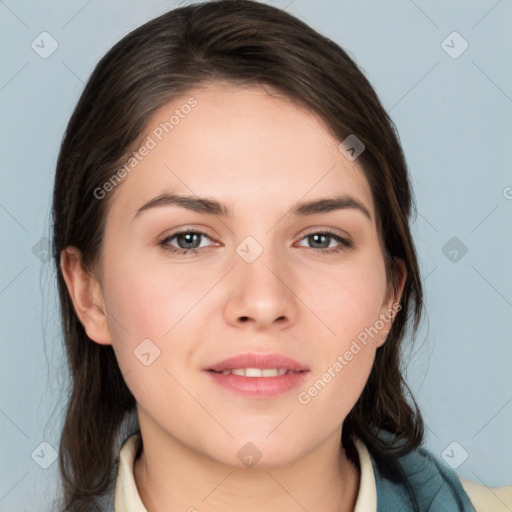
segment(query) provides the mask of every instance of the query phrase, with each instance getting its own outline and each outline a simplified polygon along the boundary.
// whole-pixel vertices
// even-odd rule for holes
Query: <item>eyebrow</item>
[[[194,196],[185,196],[165,193],[158,196],[150,200],[137,209],[134,218],[138,217],[141,213],[150,209],[167,206],[176,206],[196,212],[225,217],[232,217],[233,215],[228,206],[216,200]],[[297,216],[305,216],[345,209],[354,209],[361,212],[371,221],[372,219],[370,212],[359,200],[349,195],[344,194],[328,198],[324,198],[298,203],[293,207],[290,213]]]

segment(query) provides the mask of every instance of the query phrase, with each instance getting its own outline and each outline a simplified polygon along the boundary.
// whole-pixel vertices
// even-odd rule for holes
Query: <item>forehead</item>
[[[214,83],[205,87],[192,90],[158,109],[149,120],[142,136],[140,148],[130,160],[132,165],[128,175],[114,193],[112,210],[125,215],[156,195],[167,192],[213,197],[233,207],[234,212],[239,208],[273,208],[276,212],[299,201],[343,193],[350,193],[366,205],[373,217],[373,203],[368,183],[359,165],[348,160],[338,148],[339,142],[330,132],[318,115],[264,86],[235,86],[231,84]]]

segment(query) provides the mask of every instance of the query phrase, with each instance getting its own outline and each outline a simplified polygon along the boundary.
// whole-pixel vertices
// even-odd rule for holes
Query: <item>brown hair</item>
[[[423,420],[401,373],[401,344],[410,322],[415,335],[420,321],[423,301],[419,270],[409,222],[413,198],[402,150],[393,124],[368,81],[343,49],[293,16],[279,9],[248,0],[218,0],[175,9],[141,26],[122,39],[99,62],[88,82],[70,119],[58,157],[53,200],[53,256],[57,274],[64,339],[71,377],[71,390],[60,442],[59,463],[63,488],[63,509],[70,511],[98,510],[98,497],[106,493],[114,480],[119,444],[122,440],[124,422],[135,410],[135,400],[125,383],[112,348],[90,341],[75,312],[60,267],[61,250],[70,245],[81,250],[85,268],[93,272],[101,247],[108,207],[115,191],[102,200],[95,199],[94,191],[110,179],[138,142],[152,113],[177,96],[213,80],[226,80],[234,84],[264,84],[317,113],[339,141],[354,133],[367,149],[357,158],[371,187],[377,215],[377,225],[383,246],[388,282],[396,284],[396,260],[402,260],[408,274],[401,298],[401,311],[396,317],[386,342],[377,351],[374,365],[364,391],[344,422],[342,440],[344,447],[353,436],[359,437],[373,454],[404,454],[419,446],[423,439]],[[381,430],[391,431],[397,443],[391,444],[378,437]]]

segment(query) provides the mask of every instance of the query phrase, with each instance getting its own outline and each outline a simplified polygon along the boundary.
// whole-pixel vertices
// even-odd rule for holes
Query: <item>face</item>
[[[364,388],[378,347],[384,342],[393,296],[389,293],[371,190],[357,161],[350,162],[338,148],[339,143],[316,115],[259,87],[237,87],[218,83],[191,92],[154,113],[143,139],[147,151],[141,149],[112,195],[101,256],[101,300],[106,312],[105,336],[93,335],[98,343],[111,343],[126,381],[136,400],[142,431],[169,436],[187,448],[227,464],[241,466],[238,451],[250,442],[261,452],[261,465],[287,464],[311,451],[333,436],[339,439],[341,425]],[[280,354],[297,361],[305,371],[287,376],[263,379],[212,373],[211,366],[237,354]],[[185,202],[164,195],[183,196],[193,200]],[[317,207],[314,202],[343,198]],[[233,366],[257,367],[257,362]]]

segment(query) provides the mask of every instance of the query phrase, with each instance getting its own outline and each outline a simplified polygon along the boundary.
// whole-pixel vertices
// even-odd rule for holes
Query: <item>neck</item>
[[[139,494],[148,512],[171,512],[178,511],[201,512],[227,512],[243,510],[247,512],[263,512],[279,510],[306,510],[310,512],[353,512],[359,488],[360,470],[348,458],[340,442],[340,431],[336,431],[319,446],[304,456],[284,466],[242,468],[226,465],[207,456],[191,449],[166,433],[165,440],[141,429],[144,444],[141,454],[134,462],[134,476]]]

